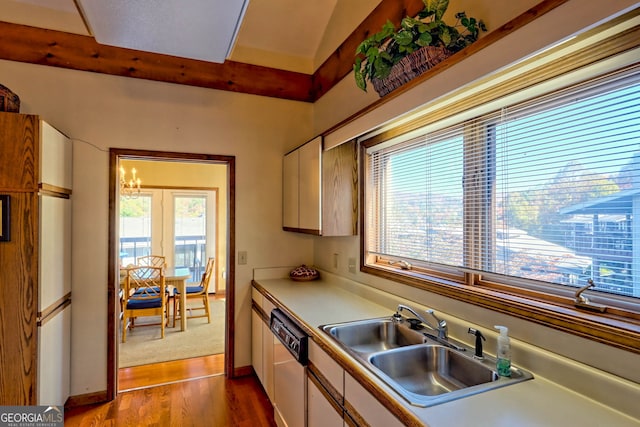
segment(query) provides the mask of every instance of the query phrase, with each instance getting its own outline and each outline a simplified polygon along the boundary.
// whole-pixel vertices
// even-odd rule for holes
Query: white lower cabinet
[[[41,326],[38,338],[38,347],[41,356],[38,361],[38,397],[37,401],[39,405],[63,406],[70,395],[70,388],[71,314],[70,304],[59,313]]]
[[[279,426],[285,426],[284,419],[293,419],[303,427],[340,427],[366,425],[373,427],[400,427],[404,424],[399,420],[349,374],[311,338],[309,342],[309,367],[305,378],[300,373],[305,371],[296,363],[289,363],[284,357],[286,351],[271,331],[267,319],[274,308],[273,304],[254,289],[252,298],[259,311],[255,306],[252,311],[252,363],[255,371],[274,407],[275,417]],[[296,408],[276,404],[275,388],[286,391],[290,389],[289,384],[306,381],[306,405]],[[282,396],[284,402],[293,401],[295,396]],[[277,377],[279,384],[274,384]],[[267,317],[264,319],[260,311]]]
[[[308,402],[307,423],[307,427],[342,427],[344,424],[342,411],[338,411],[331,403],[320,388],[309,378],[307,379],[308,395]]]
[[[314,376],[313,372],[309,372],[307,381],[308,387],[308,394],[307,405],[308,409],[307,420],[307,427],[341,427],[344,425],[343,418],[343,410],[344,370],[314,342],[310,339],[309,344],[309,358],[312,368],[310,368],[320,376],[321,380]],[[319,383],[324,381],[324,385]]]
[[[370,427],[400,427],[404,424],[399,420],[389,411],[373,396],[365,389],[349,374],[345,372],[344,391],[344,398],[349,404]]]
[[[269,398],[273,402],[274,397],[273,368],[274,357],[273,352],[275,338],[270,329],[268,320],[264,319],[258,310],[254,307],[252,310],[252,364],[255,372]],[[267,318],[275,307],[269,300],[265,299],[257,290],[253,289],[252,294],[253,301],[265,314]]]
[[[263,321],[260,313],[253,309],[252,312],[252,362],[253,368],[260,382],[264,385],[263,353]]]
[[[310,340],[309,349],[309,359],[312,366],[308,375],[308,427],[342,426],[399,427],[404,425],[389,411],[336,362],[314,342]]]

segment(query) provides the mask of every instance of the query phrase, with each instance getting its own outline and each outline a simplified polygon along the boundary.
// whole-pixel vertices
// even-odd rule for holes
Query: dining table
[[[187,329],[186,315],[187,309],[187,294],[186,290],[187,284],[187,280],[191,277],[191,273],[189,269],[185,267],[172,267],[170,268],[165,268],[165,284],[167,287],[172,286],[179,291],[180,305],[180,323],[181,331],[186,331]]]

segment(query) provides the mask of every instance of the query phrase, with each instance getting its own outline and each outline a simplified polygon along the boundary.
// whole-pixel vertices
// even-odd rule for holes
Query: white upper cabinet
[[[323,152],[322,147],[322,137],[318,136],[284,156],[283,165],[283,230],[326,236],[344,236],[357,234],[357,156],[354,141]]]
[[[283,229],[317,235],[321,234],[321,169],[320,165],[322,148],[322,137],[317,137],[284,156],[283,166]]]
[[[39,182],[63,189],[72,189],[72,169],[71,165],[72,157],[72,146],[71,142],[66,136],[44,121],[40,119],[41,144],[40,148],[39,163],[40,167]]]

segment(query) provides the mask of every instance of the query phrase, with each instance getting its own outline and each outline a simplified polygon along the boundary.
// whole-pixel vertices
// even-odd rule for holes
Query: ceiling
[[[0,0],[0,23],[20,24],[1,29],[0,33],[13,34],[14,39],[24,43],[25,37],[36,51],[38,44],[63,47],[62,40],[75,46],[79,43],[94,43],[104,52],[113,52],[107,47],[125,48],[183,58],[182,68],[204,61],[207,65],[226,62],[224,68],[218,67],[211,70],[226,71],[232,66],[236,75],[244,65],[263,67],[258,70],[281,70],[281,78],[294,83],[314,74],[340,47],[381,3],[395,3],[404,11],[407,3],[421,4],[421,0],[317,0],[311,1],[289,0],[195,0],[185,3],[178,0],[165,0],[163,4],[175,3],[175,7],[158,7],[157,0],[113,0]],[[52,59],[55,54],[48,52],[44,60],[35,61],[21,46],[22,52],[0,53],[0,58],[42,63],[49,61],[46,65],[63,66]],[[56,31],[40,32],[20,26],[26,26]],[[351,53],[341,61],[349,61],[349,70],[354,58]],[[221,47],[210,47],[212,39],[221,41]],[[169,46],[167,51],[155,46],[157,41]],[[179,7],[188,3],[190,10],[183,13]],[[209,48],[216,53],[210,55]]]

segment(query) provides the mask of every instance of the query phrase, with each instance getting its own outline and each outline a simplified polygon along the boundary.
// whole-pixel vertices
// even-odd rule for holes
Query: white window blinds
[[[373,236],[369,243],[369,251],[380,254],[453,265],[462,265],[462,182],[463,148],[462,127],[458,126],[420,137],[405,143],[375,152],[369,157],[370,179],[372,188],[368,222],[369,230],[368,236]]]
[[[366,243],[369,254],[408,259],[433,267],[438,265],[563,285],[582,286],[591,278],[596,284],[596,290],[631,296],[640,296],[640,73],[637,66],[602,77],[516,105],[506,105],[499,111],[394,145],[382,144],[368,148],[368,178],[366,191]]]

